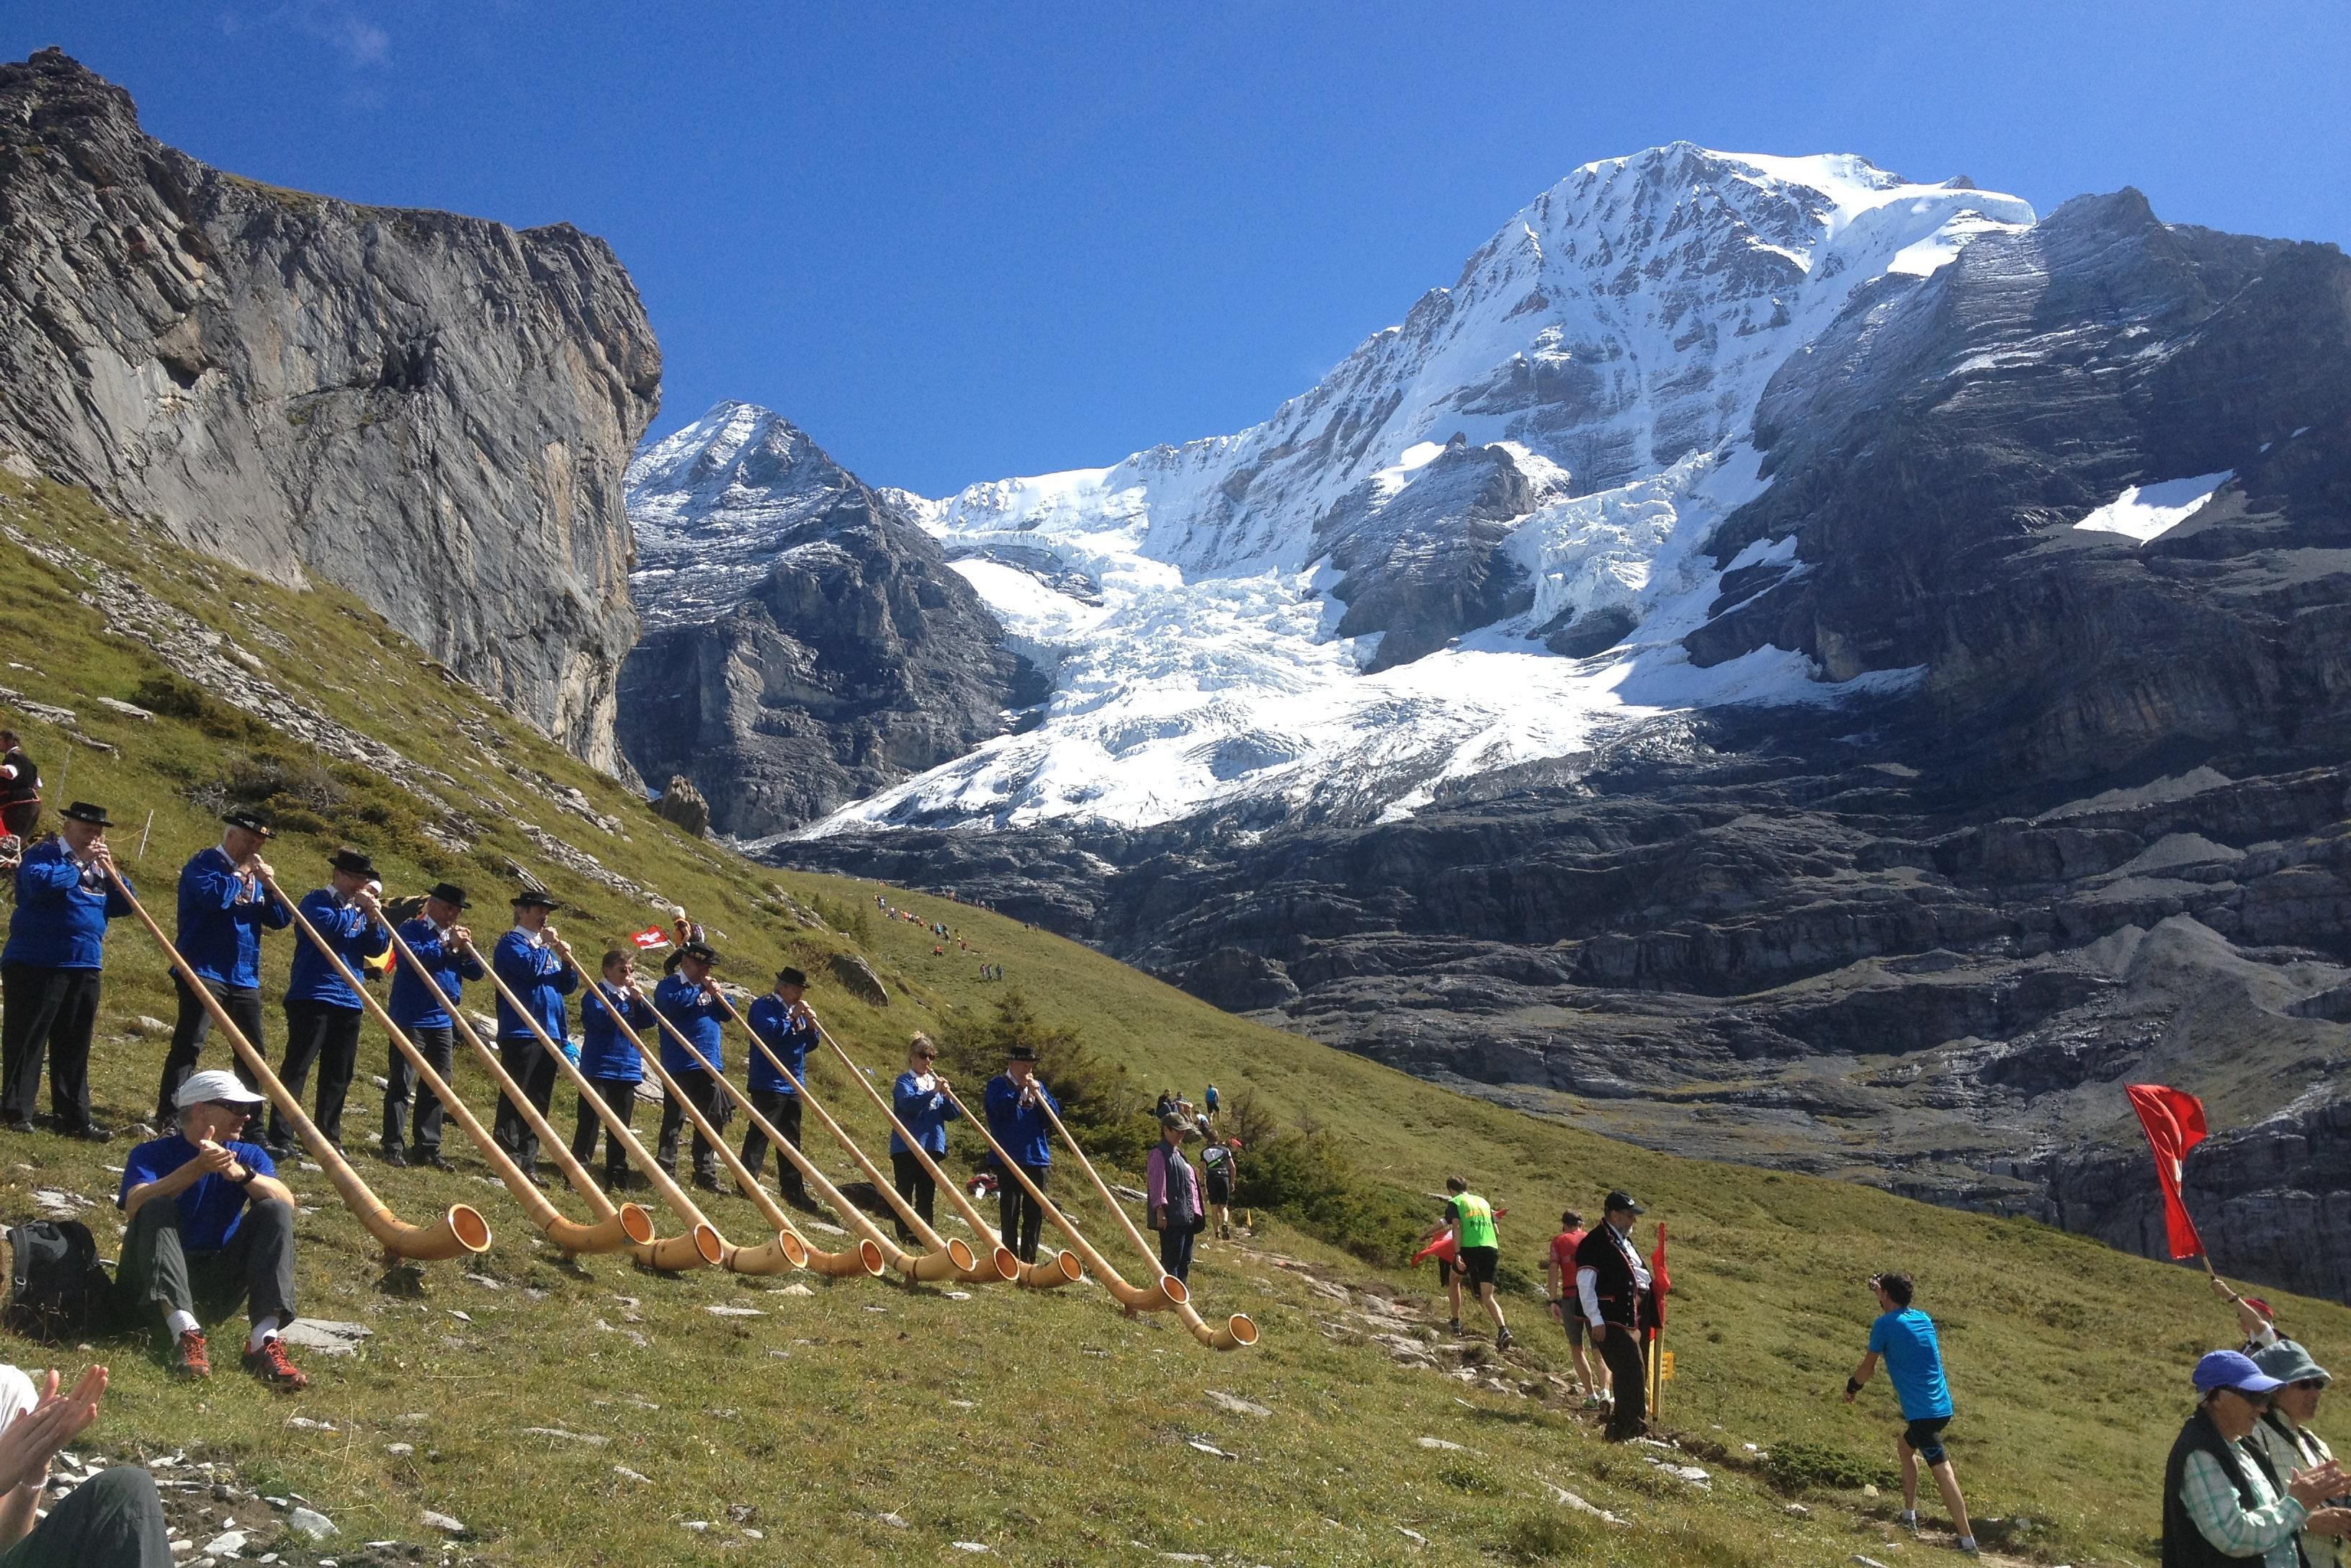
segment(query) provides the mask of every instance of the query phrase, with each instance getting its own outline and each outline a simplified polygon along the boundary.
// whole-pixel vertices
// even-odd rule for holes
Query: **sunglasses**
[[[2306,1378],[2294,1381],[2290,1386],[2301,1391],[2321,1391],[2328,1386],[2328,1380],[2317,1378]]]

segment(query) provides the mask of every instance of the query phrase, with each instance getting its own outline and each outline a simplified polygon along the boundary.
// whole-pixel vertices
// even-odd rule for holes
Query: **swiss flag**
[[[652,926],[632,934],[631,940],[641,950],[655,950],[670,945],[670,937],[660,926]]]
[[[2185,1155],[2207,1136],[2207,1125],[2203,1105],[2196,1097],[2160,1084],[2128,1084],[2126,1090],[2150,1146],[2164,1202],[2168,1239],[2171,1256],[2176,1260],[2204,1255],[2204,1247],[2181,1197],[2181,1184]]]

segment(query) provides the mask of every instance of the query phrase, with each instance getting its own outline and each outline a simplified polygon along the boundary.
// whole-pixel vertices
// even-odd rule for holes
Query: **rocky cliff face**
[[[628,494],[642,553],[633,585],[647,632],[622,669],[619,732],[628,758],[649,779],[684,775],[709,799],[713,829],[743,838],[776,833],[962,753],[1015,723],[1013,710],[1042,696],[1027,662],[1003,647],[1002,631],[935,541],[786,421],[748,404],[726,403],[644,453],[630,466]]]
[[[1527,636],[1558,603],[1579,612],[1548,633],[1624,685],[1641,681],[1663,634],[1696,671],[1730,672],[1792,652],[1845,692],[1835,706],[1719,702],[1630,716],[1577,749],[1451,774],[1376,821],[1205,810],[1172,821],[1061,821],[1019,831],[854,832],[778,846],[779,856],[956,889],[1094,942],[1218,1002],[1526,1108],[1668,1148],[1863,1178],[1938,1201],[2033,1214],[2145,1251],[2161,1227],[2123,1083],[2166,1081],[2206,1098],[2217,1136],[2189,1161],[2188,1189],[2221,1269],[2333,1295],[2351,1292],[2351,1174],[2339,1147],[2351,1091],[2351,264],[2335,249],[2167,226],[2129,192],[2070,204],[2041,225],[1987,227],[1935,269],[1887,270],[1853,291],[1769,376],[1749,427],[1753,482],[1708,528],[1679,624],[1663,599],[1555,592],[1544,574],[1618,574],[1646,507],[1678,501],[1665,484],[1548,501],[1541,465],[1503,442],[1420,455],[1418,471],[1455,491],[1432,526],[1375,486],[1322,514],[1334,566],[1371,580],[1347,606],[1418,636],[1509,583],[1474,513],[1507,459],[1552,517]],[[1588,612],[1637,614],[1629,646],[1576,644]]]
[[[631,549],[620,476],[657,402],[660,352],[627,275],[605,245],[565,225],[527,231],[434,212],[371,208],[257,184],[208,167],[144,135],[128,95],[53,50],[0,68],[0,445],[24,452],[57,479],[90,486],[115,507],[155,517],[185,543],[280,582],[315,575],[354,590],[436,658],[600,767],[622,767],[611,737],[616,676],[637,631],[625,590]]]

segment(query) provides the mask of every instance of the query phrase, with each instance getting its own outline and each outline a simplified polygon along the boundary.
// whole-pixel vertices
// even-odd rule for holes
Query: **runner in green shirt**
[[[1453,1234],[1458,1254],[1457,1266],[1496,1325],[1495,1348],[1506,1349],[1513,1343],[1495,1291],[1499,1249],[1496,1220],[1498,1211],[1483,1197],[1469,1191],[1465,1178],[1451,1176],[1446,1184],[1448,1194],[1447,1225]]]

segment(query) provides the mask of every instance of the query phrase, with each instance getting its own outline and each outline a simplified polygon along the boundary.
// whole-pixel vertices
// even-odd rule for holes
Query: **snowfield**
[[[1822,704],[1916,679],[1917,671],[1886,671],[1833,686],[1800,654],[1766,650],[1709,669],[1692,665],[1679,640],[1706,620],[1727,570],[1769,563],[1802,572],[1787,539],[1718,562],[1700,549],[1720,519],[1763,490],[1750,426],[1764,384],[1865,287],[1900,287],[1946,264],[1973,237],[2032,223],[2023,201],[1960,185],[1909,183],[1848,155],[1790,158],[1720,154],[1679,143],[1581,168],[1504,225],[1461,273],[1255,429],[1136,454],[1109,467],[989,482],[942,500],[892,497],[929,532],[1056,686],[1040,723],[832,814],[810,834],[886,825],[1018,827],[1064,821],[1137,827],[1221,810],[1241,825],[1304,818],[1366,819],[1414,810],[1451,780],[1582,752],[1645,718],[1713,704]],[[1527,508],[1504,519],[1497,554],[1520,590],[1509,612],[1413,661],[1374,671],[1381,632],[1343,638],[1329,530],[1339,517],[1374,518],[1441,469],[1447,448],[1483,448]],[[1608,628],[1611,645],[1555,653],[1546,639],[1564,626]],[[1407,572],[1416,559],[1407,545],[1379,570]]]

